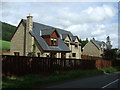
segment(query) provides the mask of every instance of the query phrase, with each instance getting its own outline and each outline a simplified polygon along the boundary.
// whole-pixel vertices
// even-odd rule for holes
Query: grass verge
[[[106,73],[110,73],[120,71],[120,66],[116,66],[116,67],[104,68],[100,70],[104,72]]]
[[[76,71],[62,72],[56,72],[52,74],[48,75],[50,76],[38,75],[27,75],[20,77],[14,77],[14,76],[6,78],[3,78],[2,87],[5,88],[30,88],[34,87],[34,88],[38,85],[40,86],[51,83],[60,82],[66,80],[77,78],[80,78],[93,76],[102,74],[104,73],[100,70],[86,70],[88,71],[84,70],[86,71],[78,70],[74,70]]]
[[[19,77],[12,76],[12,77],[3,78],[2,81],[2,87],[5,88],[34,88],[39,86],[40,87],[44,85],[58,82],[62,82],[66,80],[69,80],[77,78],[82,78],[89,77],[93,76],[100,75],[104,74],[104,72],[108,73],[120,71],[120,66],[115,67],[105,68],[98,70],[77,70],[65,72],[61,72],[55,71],[57,72],[47,75],[41,74],[27,75]]]

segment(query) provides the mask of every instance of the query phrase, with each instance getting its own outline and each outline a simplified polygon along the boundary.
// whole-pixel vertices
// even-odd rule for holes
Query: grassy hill
[[[4,51],[9,51],[10,49],[10,42],[2,40],[0,40],[0,49],[2,49]],[[1,46],[2,44],[2,48]]]
[[[2,36],[2,40],[9,41],[10,41],[13,34],[15,32],[16,26],[11,25],[4,22],[1,22],[0,20],[0,25],[2,25],[2,30],[1,29],[0,31],[2,31]]]

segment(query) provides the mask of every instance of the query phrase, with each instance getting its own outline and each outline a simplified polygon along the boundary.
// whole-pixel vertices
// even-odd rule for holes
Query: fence
[[[21,75],[33,73],[42,73],[46,72],[63,71],[76,70],[80,69],[84,70],[89,69],[95,69],[99,68],[108,67],[112,66],[112,61],[102,60],[91,60],[75,59],[71,59],[55,58],[51,58],[37,57],[33,57],[17,56],[13,56],[3,55],[2,58],[2,75],[4,76],[17,75]],[[118,65],[119,67],[120,63],[120,60],[118,64],[118,61],[116,65],[116,62],[114,62],[114,66]]]
[[[0,53],[10,53],[10,51],[0,51]]]
[[[101,57],[93,56],[85,55],[81,55],[82,60],[83,59],[86,59],[89,60],[87,59],[92,60],[90,59],[94,60],[101,59]]]

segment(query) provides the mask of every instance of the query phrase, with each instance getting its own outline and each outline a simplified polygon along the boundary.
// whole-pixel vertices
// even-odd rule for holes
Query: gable
[[[12,36],[10,41],[11,41],[17,31],[20,26],[23,26],[25,29],[25,23],[23,21],[23,19],[22,19],[16,28],[16,29]]]
[[[91,49],[94,48],[95,48],[99,50],[99,49],[95,44],[90,41],[82,48],[86,49],[85,48],[93,50]]]
[[[64,40],[68,41],[72,41],[71,40],[68,34]]]
[[[79,42],[78,38],[76,38],[74,42]]]
[[[50,37],[55,38],[59,38],[60,37],[56,30],[50,35]]]
[[[82,54],[85,55],[96,56],[100,56],[100,50],[95,46],[97,45],[93,44],[90,40],[83,48],[83,50]]]

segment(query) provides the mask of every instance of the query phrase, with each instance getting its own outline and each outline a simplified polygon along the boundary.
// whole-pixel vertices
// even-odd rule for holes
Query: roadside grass
[[[55,83],[60,82],[64,82],[66,80],[70,80],[80,78],[90,77],[99,75],[103,75],[105,71],[106,72],[113,72],[120,71],[120,66],[116,66],[118,67],[103,68],[103,69],[96,70],[98,69],[92,70],[76,70],[63,72],[63,71],[61,72],[57,71],[51,74],[34,74],[26,75],[19,77],[14,76],[5,78],[2,78],[2,87],[5,88],[32,88],[41,87],[41,86]]]
[[[110,73],[120,71],[120,66],[116,66],[116,67],[105,68],[101,69],[102,71],[106,73]]]
[[[37,87],[37,85],[41,86],[47,84],[58,82],[65,81],[63,80],[68,80],[76,78],[90,77],[91,76],[100,75],[104,73],[100,70],[83,70],[85,71],[81,70],[74,70],[76,71],[62,72],[56,73],[56,72],[52,74],[48,75],[50,76],[38,75],[40,74],[36,75],[35,74],[33,75],[27,75],[19,77],[11,76],[13,77],[3,78],[2,85],[3,88],[33,88]]]
[[[10,49],[10,42],[2,40],[0,40],[0,48],[5,51],[9,51]]]

